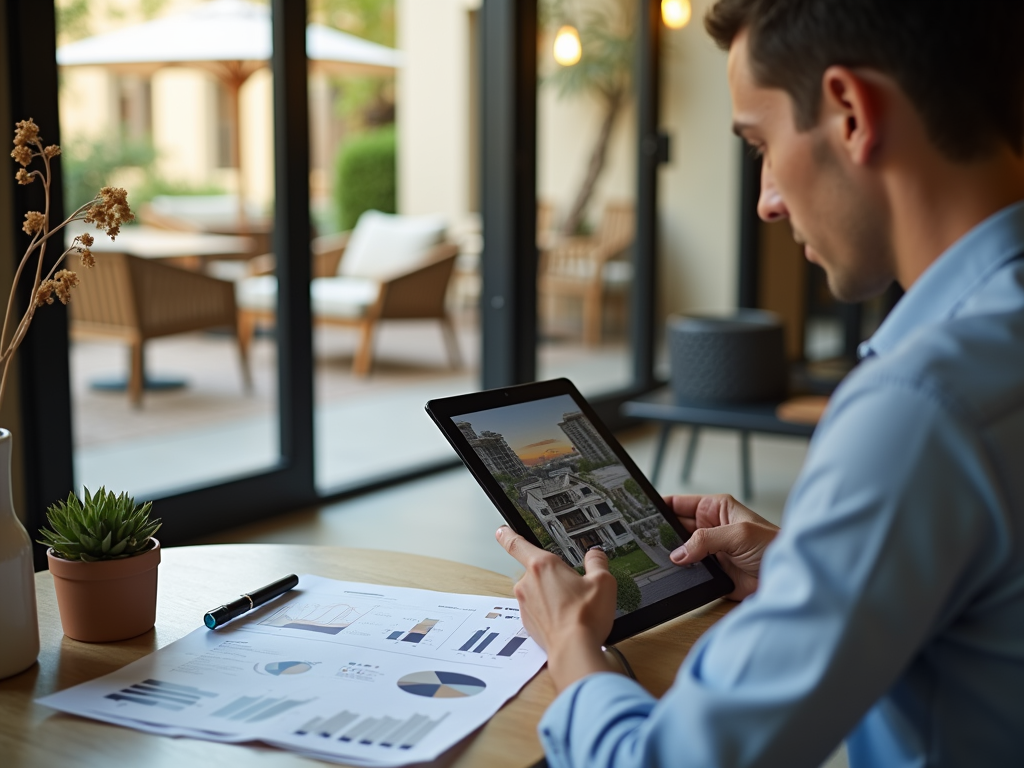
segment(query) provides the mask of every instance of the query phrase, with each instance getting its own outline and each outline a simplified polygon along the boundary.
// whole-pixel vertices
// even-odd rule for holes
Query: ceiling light
[[[666,26],[672,29],[680,29],[686,26],[691,19],[692,9],[690,0],[662,0],[661,7],[663,21]]]
[[[560,28],[556,35],[553,48],[553,53],[556,63],[566,67],[574,65],[579,62],[582,52],[581,43],[577,29],[569,24]]]

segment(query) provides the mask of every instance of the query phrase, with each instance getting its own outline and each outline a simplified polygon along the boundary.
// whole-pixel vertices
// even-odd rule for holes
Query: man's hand
[[[711,554],[717,554],[719,563],[734,582],[736,588],[728,597],[734,600],[741,600],[757,590],[762,554],[780,529],[744,506],[728,494],[703,496],[695,495],[666,496],[665,500],[691,535],[689,540],[670,554],[672,561],[680,565],[696,563]]]
[[[519,602],[523,623],[532,638],[547,651],[549,669],[557,689],[561,691],[575,681],[595,672],[614,670],[600,649],[613,624],[616,602],[616,581],[609,571],[607,555],[598,547],[585,554],[585,575],[581,576],[554,554],[537,548],[504,525],[496,532],[497,541],[526,568],[524,576],[516,585],[514,591]]]

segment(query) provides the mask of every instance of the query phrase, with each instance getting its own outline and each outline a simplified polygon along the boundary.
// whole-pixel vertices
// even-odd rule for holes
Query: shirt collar
[[[1024,252],[1024,201],[1020,201],[997,212],[971,230],[942,254],[923,274],[897,304],[872,337],[858,347],[860,358],[884,354],[894,348],[916,329],[954,316],[959,308],[994,271]]]

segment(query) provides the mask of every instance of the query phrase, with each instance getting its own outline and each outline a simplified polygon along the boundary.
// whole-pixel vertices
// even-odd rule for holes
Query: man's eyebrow
[[[754,127],[752,124],[739,121],[734,121],[732,124],[732,132],[740,138],[746,138],[745,133],[748,130]]]

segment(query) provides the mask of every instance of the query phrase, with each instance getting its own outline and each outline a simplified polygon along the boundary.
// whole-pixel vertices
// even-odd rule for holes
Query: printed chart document
[[[304,574],[296,589],[214,632],[203,628],[109,675],[40,699],[39,703],[67,712],[155,733],[231,742],[259,740],[323,759],[369,766],[393,766],[434,759],[487,721],[534,676],[546,660],[545,652],[526,635],[515,599],[446,593],[337,581]]]

